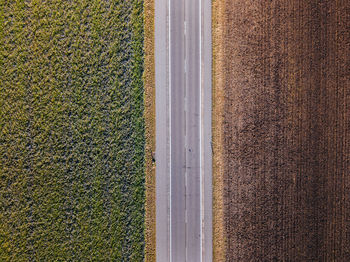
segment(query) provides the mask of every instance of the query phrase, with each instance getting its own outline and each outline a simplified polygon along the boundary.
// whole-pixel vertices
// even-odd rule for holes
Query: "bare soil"
[[[213,70],[214,82],[213,140],[214,146],[214,261],[350,261],[350,80],[349,76],[350,46],[350,1],[316,1],[290,0],[252,1],[217,0],[213,2],[214,66]]]

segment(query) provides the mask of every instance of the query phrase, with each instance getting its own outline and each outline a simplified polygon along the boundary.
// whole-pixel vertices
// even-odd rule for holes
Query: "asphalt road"
[[[210,22],[203,23],[204,19],[211,21],[209,0],[195,0],[165,1],[156,0],[155,11],[156,95],[156,199],[157,261],[212,261],[211,210],[211,150],[210,146],[211,136],[211,28]]]

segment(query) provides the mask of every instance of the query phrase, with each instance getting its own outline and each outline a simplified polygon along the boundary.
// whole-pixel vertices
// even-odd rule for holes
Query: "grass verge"
[[[156,261],[156,223],[155,216],[156,218],[155,195],[155,164],[154,160],[155,146],[155,76],[154,53],[154,0],[144,0],[144,30],[145,34],[144,38],[145,60],[144,83],[144,88],[145,92],[144,96],[145,116],[145,137],[146,141],[145,150],[145,174],[146,196],[146,200],[145,207],[146,211],[145,220],[145,262],[151,262]]]
[[[223,36],[222,32],[224,25],[223,17],[224,1],[214,0],[212,2],[212,25],[213,57],[213,71],[212,75],[213,99],[212,103],[213,111],[212,115],[213,153],[213,261],[225,261],[225,246],[226,240],[224,220],[224,174],[222,166],[223,156],[223,120],[222,116],[224,108],[224,80],[225,72],[223,72],[224,64]]]

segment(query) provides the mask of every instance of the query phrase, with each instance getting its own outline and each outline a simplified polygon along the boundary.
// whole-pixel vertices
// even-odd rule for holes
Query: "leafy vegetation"
[[[14,1],[0,0],[0,210],[0,261],[103,261],[107,260],[122,261],[142,261],[144,254],[144,153],[143,84],[143,0],[109,0],[47,1],[42,0]]]

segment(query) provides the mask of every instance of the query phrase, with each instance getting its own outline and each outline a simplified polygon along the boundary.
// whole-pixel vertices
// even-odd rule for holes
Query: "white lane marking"
[[[172,209],[172,176],[172,169],[171,167],[172,163],[171,144],[172,146],[171,129],[171,120],[172,122],[171,114],[172,110],[171,105],[171,11],[170,13],[171,5],[171,0],[168,0],[168,10],[167,8],[168,16],[168,69],[168,82],[169,98],[168,96],[169,104],[169,152],[169,197],[169,226],[169,248],[169,258],[170,262],[172,262]]]
[[[199,0],[199,54],[199,90],[199,100],[200,98],[199,105],[200,109],[199,120],[199,124],[200,132],[199,137],[200,135],[199,142],[199,155],[200,183],[200,261],[202,261],[203,243],[204,239],[203,232],[203,217],[204,213],[203,206],[203,184],[202,186],[203,181],[202,164],[202,145],[201,147],[202,141],[202,71],[201,67],[202,61],[202,45],[201,47],[202,39],[202,5],[201,0]]]
[[[187,167],[187,117],[186,113],[187,111],[187,81],[186,83],[187,75],[187,56],[186,39],[187,41],[186,32],[186,4],[184,0],[184,6],[183,4],[184,12],[184,95],[185,107],[184,105],[185,110],[184,119],[185,135],[184,156],[184,161],[185,167],[184,171],[185,181],[185,192],[184,190],[185,198],[185,204],[184,202],[185,210],[185,260],[188,261],[188,245],[187,240],[188,224],[188,220],[187,199],[187,193],[188,189],[187,188],[188,184]]]
[[[186,36],[186,28],[187,30],[186,25],[186,19],[184,22],[184,36]]]

